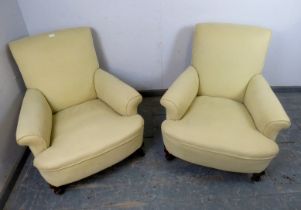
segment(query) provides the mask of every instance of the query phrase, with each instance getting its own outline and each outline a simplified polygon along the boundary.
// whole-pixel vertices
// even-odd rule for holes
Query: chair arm
[[[257,128],[262,134],[271,139],[275,140],[280,130],[287,128],[291,126],[290,120],[278,99],[272,90],[267,82],[262,75],[255,75],[250,81],[247,88],[244,100],[244,103],[251,114]]]
[[[199,80],[197,71],[191,66],[190,66],[177,78],[163,96],[160,101],[161,105],[165,107],[166,109],[166,118],[170,120],[177,120],[181,119],[188,109],[195,98],[198,92],[199,86]]]
[[[142,96],[133,88],[128,85],[112,75],[100,69],[95,72],[95,87],[98,98],[102,100],[113,108],[117,112],[122,115],[127,116],[137,114],[137,109],[142,100]]]
[[[50,139],[52,126],[52,111],[47,101],[40,91],[35,89],[28,89],[24,97],[20,113],[19,118],[16,134],[17,143],[20,145],[29,146],[34,155],[36,155],[48,148],[50,143]]]

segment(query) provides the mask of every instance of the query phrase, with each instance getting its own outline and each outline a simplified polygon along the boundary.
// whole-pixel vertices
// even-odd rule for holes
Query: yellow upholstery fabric
[[[205,96],[200,96],[195,99],[190,108],[183,118],[179,121],[167,120],[163,123],[162,128],[164,143],[169,152],[185,160],[198,164],[224,170],[238,172],[259,172],[263,170],[275,156],[278,152],[278,147],[276,143],[258,132],[248,111],[244,105],[230,99]],[[211,156],[217,156],[213,160]]]
[[[139,148],[142,144],[143,124],[143,120],[139,115],[125,116],[121,116],[100,100],[96,99],[72,107],[59,112],[53,116],[53,122],[52,141],[51,146],[45,151],[37,156],[34,161],[34,164],[39,170],[45,179],[50,183],[56,186],[72,182],[90,175],[108,167],[115,163],[120,161]],[[117,153],[115,151],[115,149],[121,150]],[[98,158],[98,162],[94,161]]]
[[[230,98],[242,102],[248,82],[254,75],[260,73],[263,67],[266,53],[271,34],[270,30],[255,27],[227,24],[197,24],[195,31],[192,58],[192,65],[198,71],[200,80],[200,86],[198,95],[216,96]]]
[[[192,62],[192,66],[181,75],[171,86],[161,99],[161,104],[166,108],[167,118],[162,125],[162,131],[164,144],[170,153],[180,158],[193,163],[228,171],[247,173],[255,173],[263,171],[278,152],[278,147],[275,140],[280,130],[290,126],[290,121],[277,98],[261,74],[268,45],[271,34],[269,30],[255,27],[229,24],[216,24],[198,24],[195,31]],[[198,82],[193,79],[199,78]],[[192,73],[196,72],[197,76]]]
[[[50,106],[45,98],[39,90],[32,89],[28,89],[24,97],[21,110],[20,112],[18,124],[16,134],[17,143],[20,145],[28,145],[33,153],[35,156],[49,147],[50,142],[50,138],[52,126],[52,112]]]
[[[138,92],[110,74],[98,69],[98,65],[90,29],[84,27],[59,31],[26,38],[10,43],[10,48],[19,67],[28,89],[25,95],[20,113],[17,131],[17,142],[21,145],[29,146],[35,157],[34,164],[47,182],[55,186],[61,186],[81,179],[98,172],[122,160],[141,147],[143,139],[143,119],[137,113],[137,108],[142,99]]]
[[[245,104],[251,114],[258,129],[261,132],[267,137],[271,139],[275,140],[280,130],[290,127],[291,123],[285,111],[270,87],[262,75],[256,75],[250,81],[247,89],[244,101]]]
[[[95,74],[95,86],[98,98],[99,98],[108,104],[117,112],[122,115],[129,116],[137,113],[137,106],[141,103],[142,99],[141,95],[134,89],[117,78],[110,74],[100,69]]]
[[[18,65],[27,88],[32,88],[40,90],[47,99],[54,111],[58,111],[70,106],[83,102],[87,100],[96,98],[93,80],[94,74],[99,66],[93,43],[91,32],[89,28],[77,28],[75,29],[70,29],[29,37],[9,43],[9,45],[12,53]]]
[[[164,95],[161,99],[161,103],[166,109],[166,115],[167,119],[174,120],[179,120],[185,113],[191,104],[191,103],[196,96],[199,88],[199,82],[198,75],[196,71],[193,67],[188,67],[178,78],[172,85],[169,90]]]

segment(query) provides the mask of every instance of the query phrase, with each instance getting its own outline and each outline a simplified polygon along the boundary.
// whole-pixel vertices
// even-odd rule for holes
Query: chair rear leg
[[[135,153],[136,155],[141,157],[145,156],[145,153],[142,147],[139,148],[139,149],[135,151]]]
[[[140,148],[137,149],[134,153],[135,156],[144,157],[145,155],[145,153],[143,149],[144,143],[145,142],[143,142]]]
[[[61,186],[57,187],[49,184],[49,186],[53,191],[54,193],[58,195],[62,195],[65,191],[66,189],[66,185]]]
[[[170,161],[176,158],[175,157],[175,156],[169,153],[165,146],[164,147],[165,156],[166,160]]]
[[[261,178],[264,174],[265,176],[265,171],[263,171],[259,173],[254,173],[251,178],[251,181],[257,182],[261,181]]]

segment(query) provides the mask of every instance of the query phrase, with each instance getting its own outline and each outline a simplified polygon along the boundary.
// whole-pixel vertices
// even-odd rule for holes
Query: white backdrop
[[[191,45],[193,26],[199,22],[227,22],[262,26],[272,29],[273,36],[265,67],[264,74],[271,84],[285,86],[301,85],[301,0],[248,0],[244,1],[240,0],[134,0],[53,0],[49,1],[31,0],[18,0],[29,34],[35,34],[68,27],[81,26],[91,26],[95,31],[95,40],[102,67],[113,73],[139,89],[159,89],[168,87],[171,83],[184,69],[190,63]]]

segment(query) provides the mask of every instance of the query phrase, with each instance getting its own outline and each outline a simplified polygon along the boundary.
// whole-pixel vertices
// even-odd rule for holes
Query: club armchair
[[[58,188],[96,173],[124,159],[136,151],[142,153],[141,148],[143,140],[143,128],[144,122],[141,116],[137,114],[137,106],[143,100],[138,92],[112,75],[100,69],[94,47],[91,30],[85,27],[57,31],[52,33],[34,36],[11,42],[9,46],[19,68],[27,88],[20,113],[16,136],[18,145],[28,146],[34,155],[34,165],[39,171],[42,176],[58,193],[62,192],[62,188]]]
[[[162,124],[162,131],[167,159],[179,158],[195,164],[232,172],[249,173],[253,174],[252,180],[258,181],[266,168],[277,154],[279,149],[275,141],[279,131],[290,126],[290,121],[286,113],[267,82],[261,74],[271,34],[269,30],[257,27],[229,24],[208,23],[197,25],[195,31],[191,66],[186,69],[171,86],[163,96],[160,103],[166,108],[166,119]]]

